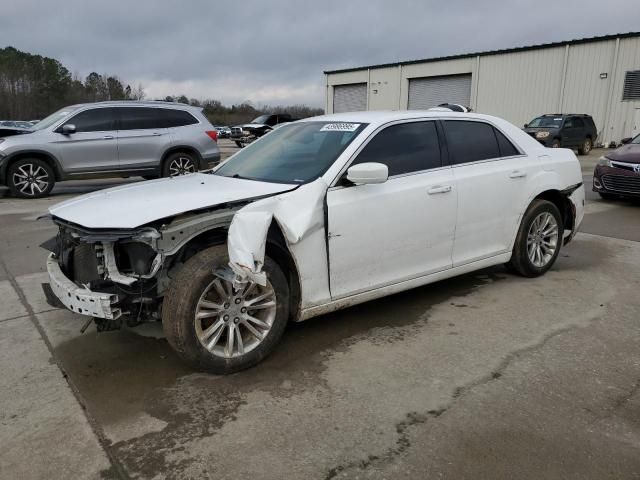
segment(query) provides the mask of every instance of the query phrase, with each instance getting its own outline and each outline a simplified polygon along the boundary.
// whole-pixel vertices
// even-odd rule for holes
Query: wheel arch
[[[3,165],[0,177],[6,182],[8,168],[17,161],[27,158],[32,158],[41,160],[48,164],[52,169],[54,173],[55,181],[61,181],[63,178],[63,173],[58,159],[53,155],[51,153],[39,150],[30,150],[26,151],[20,151],[9,156]]]
[[[293,256],[289,250],[283,232],[276,221],[272,221],[267,234],[265,254],[275,261],[282,270],[288,281],[290,293],[290,318],[297,319],[301,308],[301,288],[298,270]],[[200,251],[209,247],[226,244],[229,226],[227,225],[212,228],[198,234],[184,243],[173,257],[175,261],[184,263]]]
[[[164,152],[161,158],[159,174],[160,173],[161,175],[164,170],[166,162],[169,156],[173,154],[183,152],[192,155],[196,160],[198,169],[202,169],[202,158],[198,150],[192,146],[186,145],[177,145],[169,148]]]

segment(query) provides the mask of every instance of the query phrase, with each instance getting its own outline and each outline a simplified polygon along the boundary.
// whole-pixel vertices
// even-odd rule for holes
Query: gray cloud
[[[637,0],[598,1],[594,0],[564,1],[550,3],[513,0],[471,0],[429,1],[407,0],[329,0],[312,2],[288,0],[250,1],[205,1],[160,2],[149,0],[94,2],[79,0],[56,2],[0,0],[0,46],[11,45],[23,50],[57,58],[73,71],[83,76],[92,71],[114,73],[130,84],[141,82],[152,98],[172,94],[216,98],[226,103],[248,100],[258,103],[305,103],[316,106],[325,104],[322,70],[526,45],[605,34],[631,31],[638,28]]]

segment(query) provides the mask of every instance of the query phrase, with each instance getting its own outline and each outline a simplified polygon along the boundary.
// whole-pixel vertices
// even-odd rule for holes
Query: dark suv
[[[545,114],[524,125],[524,131],[533,137],[545,146],[555,148],[562,147],[566,148],[577,149],[580,155],[586,155],[591,151],[597,136],[597,131],[593,119],[590,115],[582,114]]]

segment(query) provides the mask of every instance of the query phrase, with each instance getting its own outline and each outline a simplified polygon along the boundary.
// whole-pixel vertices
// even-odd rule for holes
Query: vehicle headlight
[[[611,161],[605,156],[601,156],[598,161],[597,164],[599,166],[606,166],[611,167]]]
[[[536,132],[535,137],[539,139],[547,138],[550,134],[550,132],[546,131],[538,131],[540,132]]]

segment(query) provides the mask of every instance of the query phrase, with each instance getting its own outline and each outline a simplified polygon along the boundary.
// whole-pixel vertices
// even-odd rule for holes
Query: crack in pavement
[[[92,417],[87,408],[87,404],[82,397],[77,387],[73,384],[58,357],[51,343],[37,317],[35,312],[29,303],[24,292],[15,278],[6,265],[3,259],[0,256],[0,268],[4,271],[9,282],[15,291],[21,303],[27,312],[26,316],[30,319],[47,348],[51,357],[57,366],[83,412],[91,429],[96,436],[101,447],[105,453],[112,467],[110,472],[104,472],[107,477],[113,478],[114,474],[120,479],[126,480],[130,478],[123,466],[117,459],[109,447],[109,443],[104,433],[96,420]]]
[[[394,446],[379,455],[369,454],[366,459],[353,461],[330,468],[325,477],[325,480],[331,480],[346,473],[346,471],[357,469],[365,470],[375,465],[380,465],[391,462],[396,457],[405,452],[411,445],[408,435],[409,427],[425,424],[431,418],[438,418],[453,407],[457,401],[478,387],[500,379],[508,367],[518,358],[541,349],[552,339],[573,330],[588,327],[595,318],[595,316],[585,323],[577,323],[553,330],[544,336],[537,342],[508,353],[490,373],[462,386],[455,388],[449,403],[437,410],[430,410],[423,414],[416,412],[407,413],[405,419],[394,426],[399,436]],[[640,388],[640,379],[632,390],[615,404],[618,408],[631,398]]]

